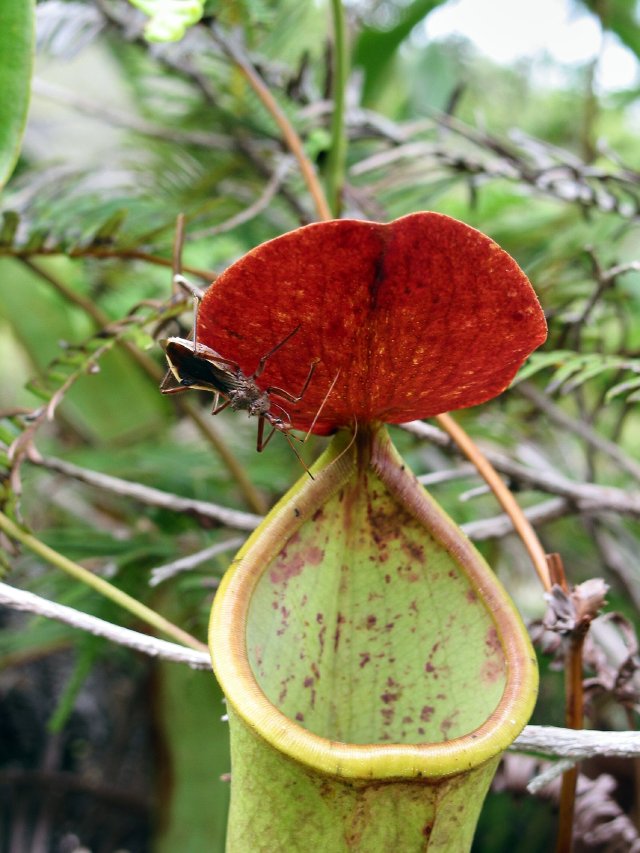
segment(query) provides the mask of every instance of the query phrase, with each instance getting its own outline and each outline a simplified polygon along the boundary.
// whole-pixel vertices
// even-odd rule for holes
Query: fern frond
[[[640,398],[640,359],[614,355],[603,355],[598,353],[580,354],[566,350],[559,350],[551,352],[534,353],[516,378],[516,384],[550,368],[554,369],[546,388],[547,393],[569,394],[590,381],[614,370],[617,376],[620,372],[633,374],[618,382],[606,391],[605,399],[607,403],[615,398],[626,397],[629,403]]]
[[[28,384],[28,390],[47,402],[48,416],[50,417],[68,391],[77,380],[85,375],[98,372],[100,359],[122,340],[135,340],[140,344],[150,339],[143,331],[150,325],[174,315],[181,307],[162,303],[152,304],[146,302],[136,307],[125,317],[110,324],[79,345],[65,346],[59,356],[51,362],[42,375]]]
[[[46,0],[37,6],[36,13],[37,26],[36,31],[36,48],[40,52],[64,59],[71,59],[93,42],[105,27],[106,21],[97,8],[80,2],[63,2],[63,0]]]
[[[89,253],[91,249],[110,247],[124,250],[151,245],[159,233],[170,234],[174,226],[175,212],[167,207],[164,199],[145,194],[112,175],[113,185],[108,185],[109,177],[106,173],[98,179],[88,171],[82,172],[55,167],[42,170],[29,170],[20,182],[14,183],[11,193],[6,194],[5,210],[0,211],[0,255],[27,255],[37,253]],[[108,188],[98,187],[103,178]]]

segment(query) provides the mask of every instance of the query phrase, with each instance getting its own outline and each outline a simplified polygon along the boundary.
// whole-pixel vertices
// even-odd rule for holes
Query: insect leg
[[[205,291],[190,281],[180,273],[176,273],[173,277],[173,282],[177,288],[182,290],[195,299],[199,303],[203,298]]]
[[[296,396],[280,388],[273,386],[267,388],[267,393],[275,394],[290,402],[295,403],[300,401],[304,396],[314,373],[317,365],[320,359],[316,358],[311,361],[309,371],[300,394]]]
[[[219,406],[218,405],[220,394],[216,393],[214,400],[214,404],[210,415],[217,415],[229,406],[231,402],[228,398],[223,404]]]
[[[178,394],[187,391],[192,390],[186,386],[164,387],[164,382],[169,380],[169,378],[173,379],[173,375],[171,371],[167,371],[160,388],[161,393],[167,395]]]
[[[194,343],[194,353],[195,351],[195,343],[197,339],[197,318],[200,303],[204,295],[204,291],[185,278],[181,273],[174,273],[173,278],[174,289],[179,288],[185,291],[193,298],[193,328],[192,335]]]
[[[276,430],[276,426],[273,426],[266,439],[263,439],[264,433],[264,429],[265,417],[261,415],[258,421],[257,442],[256,446],[257,452],[262,452],[273,436]]]
[[[173,245],[172,258],[172,282],[174,294],[180,288],[199,302],[204,295],[204,291],[192,283],[182,275],[182,252],[184,243],[185,221],[185,217],[183,213],[177,215],[176,228]]]
[[[307,432],[303,441],[306,442],[310,434],[312,434],[313,430],[324,407],[339,377],[341,371],[339,368],[321,404],[316,413],[309,429]]]
[[[300,325],[298,325],[282,340],[261,358],[256,369],[251,378],[254,379],[259,377],[264,370],[267,360],[271,357],[300,330]]]
[[[293,437],[288,430],[282,430],[283,433],[292,450],[299,461],[311,479],[314,480],[314,478],[305,462],[296,448],[292,440]]]

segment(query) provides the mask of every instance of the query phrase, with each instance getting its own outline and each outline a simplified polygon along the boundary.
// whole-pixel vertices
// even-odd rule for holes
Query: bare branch
[[[195,669],[210,669],[211,665],[208,654],[118,626],[70,607],[58,604],[26,591],[21,590],[0,582],[0,604],[15,609],[32,613],[59,621],[150,656],[169,661],[186,664]]]
[[[508,515],[504,513],[491,518],[480,519],[465,523],[460,526],[464,533],[476,542],[491,538],[498,538],[514,532],[514,527]],[[571,505],[565,498],[556,497],[523,510],[525,516],[532,525],[538,526],[566,515],[571,510]]]
[[[582,420],[572,417],[565,412],[545,394],[541,392],[531,383],[523,382],[515,387],[519,392],[558,425],[583,438],[589,445],[605,454],[615,461],[621,468],[640,482],[640,463],[626,455],[620,447],[599,434],[588,424]]]
[[[616,731],[575,730],[556,727],[531,725],[526,727],[510,748],[512,751],[533,752],[553,757],[570,758],[580,760],[605,755],[626,758],[635,758],[640,756],[640,732],[632,731]]]
[[[217,543],[195,553],[161,566],[152,569],[149,585],[153,587],[181,572],[190,570],[200,565],[204,562],[219,554],[239,547],[245,540],[241,537],[233,537],[233,538]]]
[[[547,470],[534,469],[516,462],[498,452],[486,450],[485,455],[497,470],[519,482],[520,484],[563,497],[572,502],[580,512],[613,511],[627,516],[640,517],[640,492],[633,492],[614,487],[602,486],[592,483],[579,483]],[[455,445],[443,431],[429,424],[417,420],[400,427],[418,437],[427,440],[440,447],[455,450]]]
[[[565,773],[571,770],[575,767],[577,760],[566,758],[550,764],[541,772],[530,781],[526,787],[527,791],[532,795],[536,794]]]
[[[470,463],[463,463],[455,468],[446,470],[437,470],[417,477],[418,481],[423,485],[428,486],[459,479],[468,478],[472,478],[477,479],[479,476],[476,468]]]
[[[30,462],[96,487],[119,495],[129,497],[144,504],[163,508],[175,512],[190,513],[199,517],[213,520],[230,527],[245,530],[253,530],[262,520],[261,516],[231,509],[208,502],[188,498],[170,493],[151,487],[80,467],[66,461],[52,457],[45,458],[31,454],[29,458]]]

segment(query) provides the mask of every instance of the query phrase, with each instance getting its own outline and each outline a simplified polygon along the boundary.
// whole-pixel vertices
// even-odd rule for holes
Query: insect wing
[[[170,372],[175,382],[164,380],[161,387],[166,392],[174,388],[190,388],[218,393],[226,396],[238,387],[238,368],[236,364],[225,359],[212,349],[199,344],[195,353],[192,342],[181,338],[168,338],[163,344]]]

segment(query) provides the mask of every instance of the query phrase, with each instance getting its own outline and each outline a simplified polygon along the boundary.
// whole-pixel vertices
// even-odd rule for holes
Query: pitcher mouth
[[[231,705],[244,722],[276,749],[295,760],[324,773],[350,779],[409,779],[446,777],[484,764],[509,746],[527,722],[535,701],[537,678],[535,657],[522,623],[504,590],[475,548],[423,490],[392,447],[383,426],[362,430],[355,444],[348,433],[339,434],[313,469],[314,481],[304,477],[274,509],[242,549],[217,593],[211,617],[210,644],[214,669]],[[311,619],[298,612],[300,607],[317,616],[322,613],[322,602],[313,598],[320,577],[335,569],[329,563],[312,566],[297,557],[298,540],[306,534],[317,537],[323,514],[344,513],[349,493],[360,490],[367,479],[367,502],[383,486],[413,527],[424,526],[426,541],[432,540],[460,570],[452,586],[464,579],[465,589],[453,598],[454,622],[468,600],[472,621],[467,629],[458,624],[474,646],[483,641],[493,643],[490,673],[485,662],[469,708],[462,712],[461,724],[457,726],[455,709],[449,711],[449,723],[430,721],[419,713],[402,694],[397,655],[388,677],[401,687],[380,695],[368,687],[358,699],[358,667],[353,664],[353,676],[338,676],[330,669],[308,675],[312,650],[291,652],[292,622],[309,624]],[[355,735],[349,723],[325,725],[325,721],[342,713],[331,690],[324,685],[341,678],[350,709],[343,716],[363,714],[368,697],[380,703],[380,715],[390,717],[392,700],[408,701],[403,718],[411,735],[402,738],[403,726],[366,727]],[[407,607],[421,608],[418,589],[427,590],[425,578],[416,571],[415,581],[405,573],[395,587],[409,587],[416,602],[402,599]],[[367,595],[374,601],[394,586],[382,574]],[[420,673],[420,690],[432,689],[438,663],[437,652],[432,673]],[[356,611],[352,624],[347,618],[340,630],[362,633],[361,611]],[[455,668],[448,686],[441,665],[440,697],[460,679]],[[308,689],[293,700],[284,686],[297,681]],[[444,609],[446,601],[434,604],[431,594],[438,584],[433,582],[426,592],[426,604]],[[333,643],[347,642],[345,634],[336,640],[335,621],[327,628]],[[458,636],[455,647],[459,658],[465,642]],[[460,696],[468,707],[470,690],[466,686]],[[285,617],[277,613],[276,600],[281,602]],[[320,551],[315,544],[315,552],[304,546],[307,557]],[[307,696],[311,690],[317,691],[312,703]],[[400,647],[411,649],[412,637]],[[425,635],[415,639],[425,644]],[[300,665],[300,654],[308,658]]]

